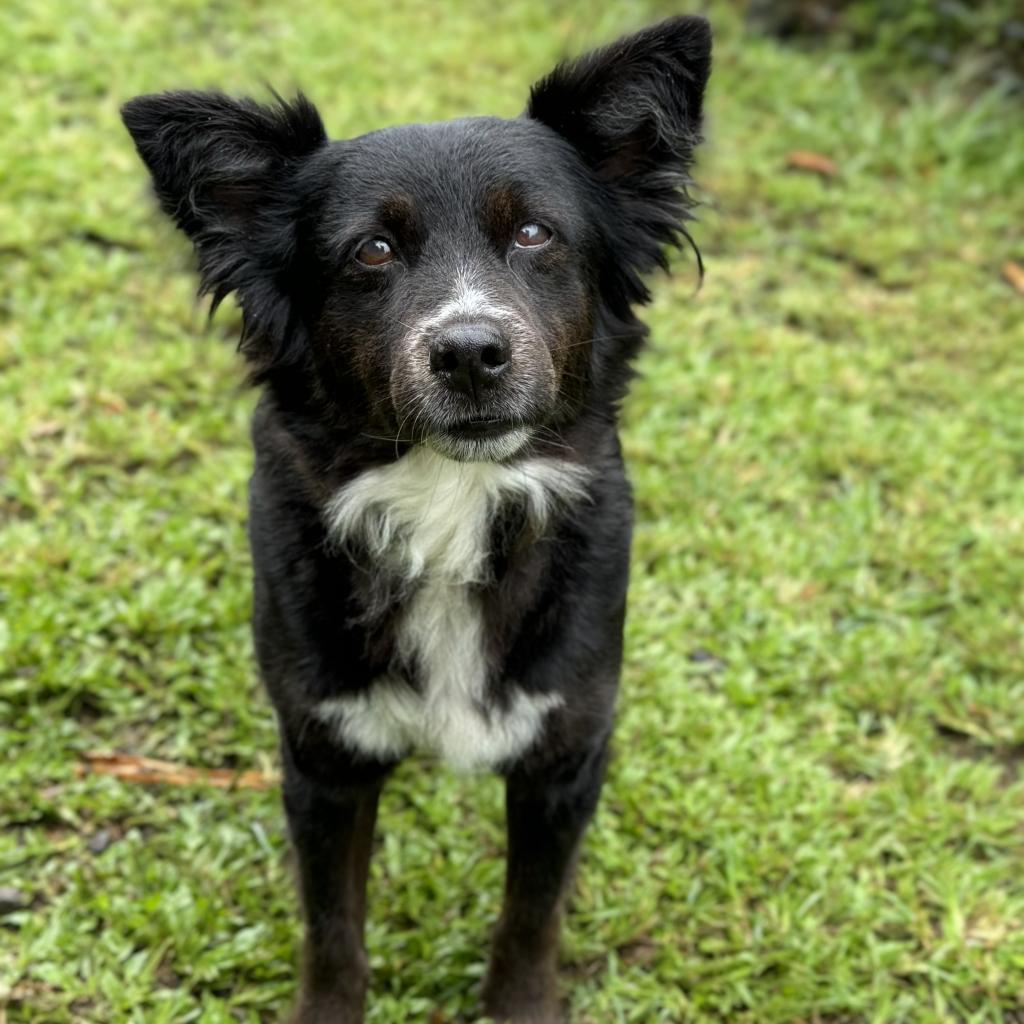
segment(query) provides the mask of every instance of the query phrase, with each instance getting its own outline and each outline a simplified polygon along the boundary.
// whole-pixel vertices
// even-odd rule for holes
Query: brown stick
[[[206,785],[227,789],[267,789],[279,783],[275,775],[257,771],[235,771],[227,769],[214,769],[198,768],[141,756],[95,752],[89,752],[82,755],[83,759],[76,770],[79,777],[91,774],[112,776],[127,782],[139,784],[164,784],[177,786]]]
[[[1019,293],[1024,294],[1024,267],[1013,261],[1007,261],[1002,268],[1002,273],[1005,280]]]

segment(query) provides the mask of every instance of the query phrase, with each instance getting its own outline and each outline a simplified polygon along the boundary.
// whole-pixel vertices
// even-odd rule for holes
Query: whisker
[[[567,378],[580,381],[586,383],[590,381],[589,377],[585,375],[577,374],[567,370],[561,370],[561,376]]]
[[[382,315],[386,318],[398,323],[411,331],[417,330],[414,326],[395,316],[386,313]]]
[[[399,425],[398,430],[399,437],[402,433],[402,432],[411,412],[409,414],[408,412]],[[395,454],[396,460],[399,456],[397,446],[399,438],[395,438]]]
[[[540,437],[537,440],[542,444],[546,446],[560,449],[569,452],[575,452],[575,449],[571,445],[549,438]]]
[[[577,341],[561,347],[569,349],[591,345],[597,342],[627,339],[631,339],[635,340],[643,336],[643,331],[639,330],[638,331],[596,336],[578,342]]]
[[[400,437],[391,437],[373,434],[364,431],[360,432],[359,436],[371,439],[388,442],[396,442],[403,439]]]

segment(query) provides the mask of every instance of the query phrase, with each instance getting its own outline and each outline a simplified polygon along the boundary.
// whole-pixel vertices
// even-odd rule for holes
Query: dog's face
[[[335,379],[358,378],[371,404],[399,434],[424,441],[454,458],[507,457],[573,401],[587,366],[585,347],[593,327],[596,282],[591,275],[600,241],[592,227],[599,213],[594,189],[587,187],[573,150],[559,137],[537,122],[479,119],[396,128],[328,146],[312,160],[307,172],[322,184],[312,238],[323,282],[323,304],[311,340]]]
[[[328,142],[316,110],[303,98],[271,108],[214,94],[174,93],[136,99],[125,107],[124,119],[153,175],[162,204],[196,243],[205,288],[218,300],[236,290],[245,315],[244,349],[262,380],[303,378],[350,430],[429,445],[455,459],[509,459],[535,435],[577,417],[626,350],[617,354],[614,327],[635,326],[629,306],[648,297],[639,277],[662,260],[663,247],[685,237],[686,173],[699,137],[702,94],[709,70],[710,36],[703,19],[677,17],[558,69],[534,87],[527,112],[516,121],[485,118],[386,129],[348,141]]]

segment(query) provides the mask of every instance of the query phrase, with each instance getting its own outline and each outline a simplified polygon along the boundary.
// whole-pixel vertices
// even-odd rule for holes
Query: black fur
[[[325,502],[361,473],[405,457],[417,445],[516,461],[545,454],[589,469],[588,500],[570,504],[538,533],[514,501],[500,511],[490,533],[489,576],[473,593],[486,627],[489,676],[483,713],[497,713],[509,702],[508,679],[526,693],[561,695],[538,741],[499,767],[508,783],[509,859],[506,899],[485,991],[485,1008],[499,1020],[542,1024],[559,1019],[554,980],[559,905],[577,846],[598,798],[614,714],[627,581],[632,506],[616,433],[618,406],[646,331],[634,310],[650,299],[643,277],[665,261],[666,248],[688,243],[689,171],[700,136],[703,91],[710,69],[710,31],[703,18],[674,18],[556,69],[533,88],[525,115],[513,121],[484,118],[390,129],[342,142],[329,142],[318,114],[304,97],[265,105],[212,93],[178,92],[136,98],[122,112],[164,209],[196,245],[202,289],[217,303],[234,291],[244,312],[242,350],[263,393],[252,428],[257,461],[251,485],[250,530],[255,576],[255,640],[261,671],[280,719],[288,815],[299,864],[308,931],[297,1022],[360,1022],[368,975],[362,945],[365,878],[380,787],[393,764],[347,747],[310,712],[324,698],[372,689],[383,673],[400,674],[412,689],[424,685],[415,664],[396,664],[395,641],[411,588],[357,545],[333,544],[324,521]],[[423,362],[447,328],[425,325],[461,274],[509,312],[512,361],[469,393]],[[487,435],[522,427],[531,438],[516,454],[498,456]],[[386,266],[366,266],[355,255],[373,238],[385,238],[397,258]],[[551,242],[534,250],[511,244],[523,222],[551,228]]]

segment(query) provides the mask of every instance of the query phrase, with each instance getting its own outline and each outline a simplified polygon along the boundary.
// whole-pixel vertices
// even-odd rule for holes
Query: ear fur
[[[695,147],[702,141],[703,94],[711,69],[711,33],[709,23],[702,17],[674,17],[571,61],[562,63],[533,87],[526,114],[557,132],[573,146],[600,181],[610,190],[619,219],[614,223],[616,251],[627,254],[626,274],[619,280],[619,304],[648,301],[649,294],[640,277],[657,265],[665,265],[665,246],[693,243],[685,227],[692,204],[687,191]]]
[[[245,321],[242,349],[257,362],[280,359],[298,327],[286,284],[291,269],[298,215],[294,174],[304,159],[328,141],[316,108],[301,93],[291,103],[275,95],[275,104],[265,106],[250,99],[234,99],[219,93],[183,91],[141,96],[124,105],[121,116],[152,176],[160,206],[194,242],[199,258],[201,292],[213,295],[213,309],[233,290],[239,294]]]

